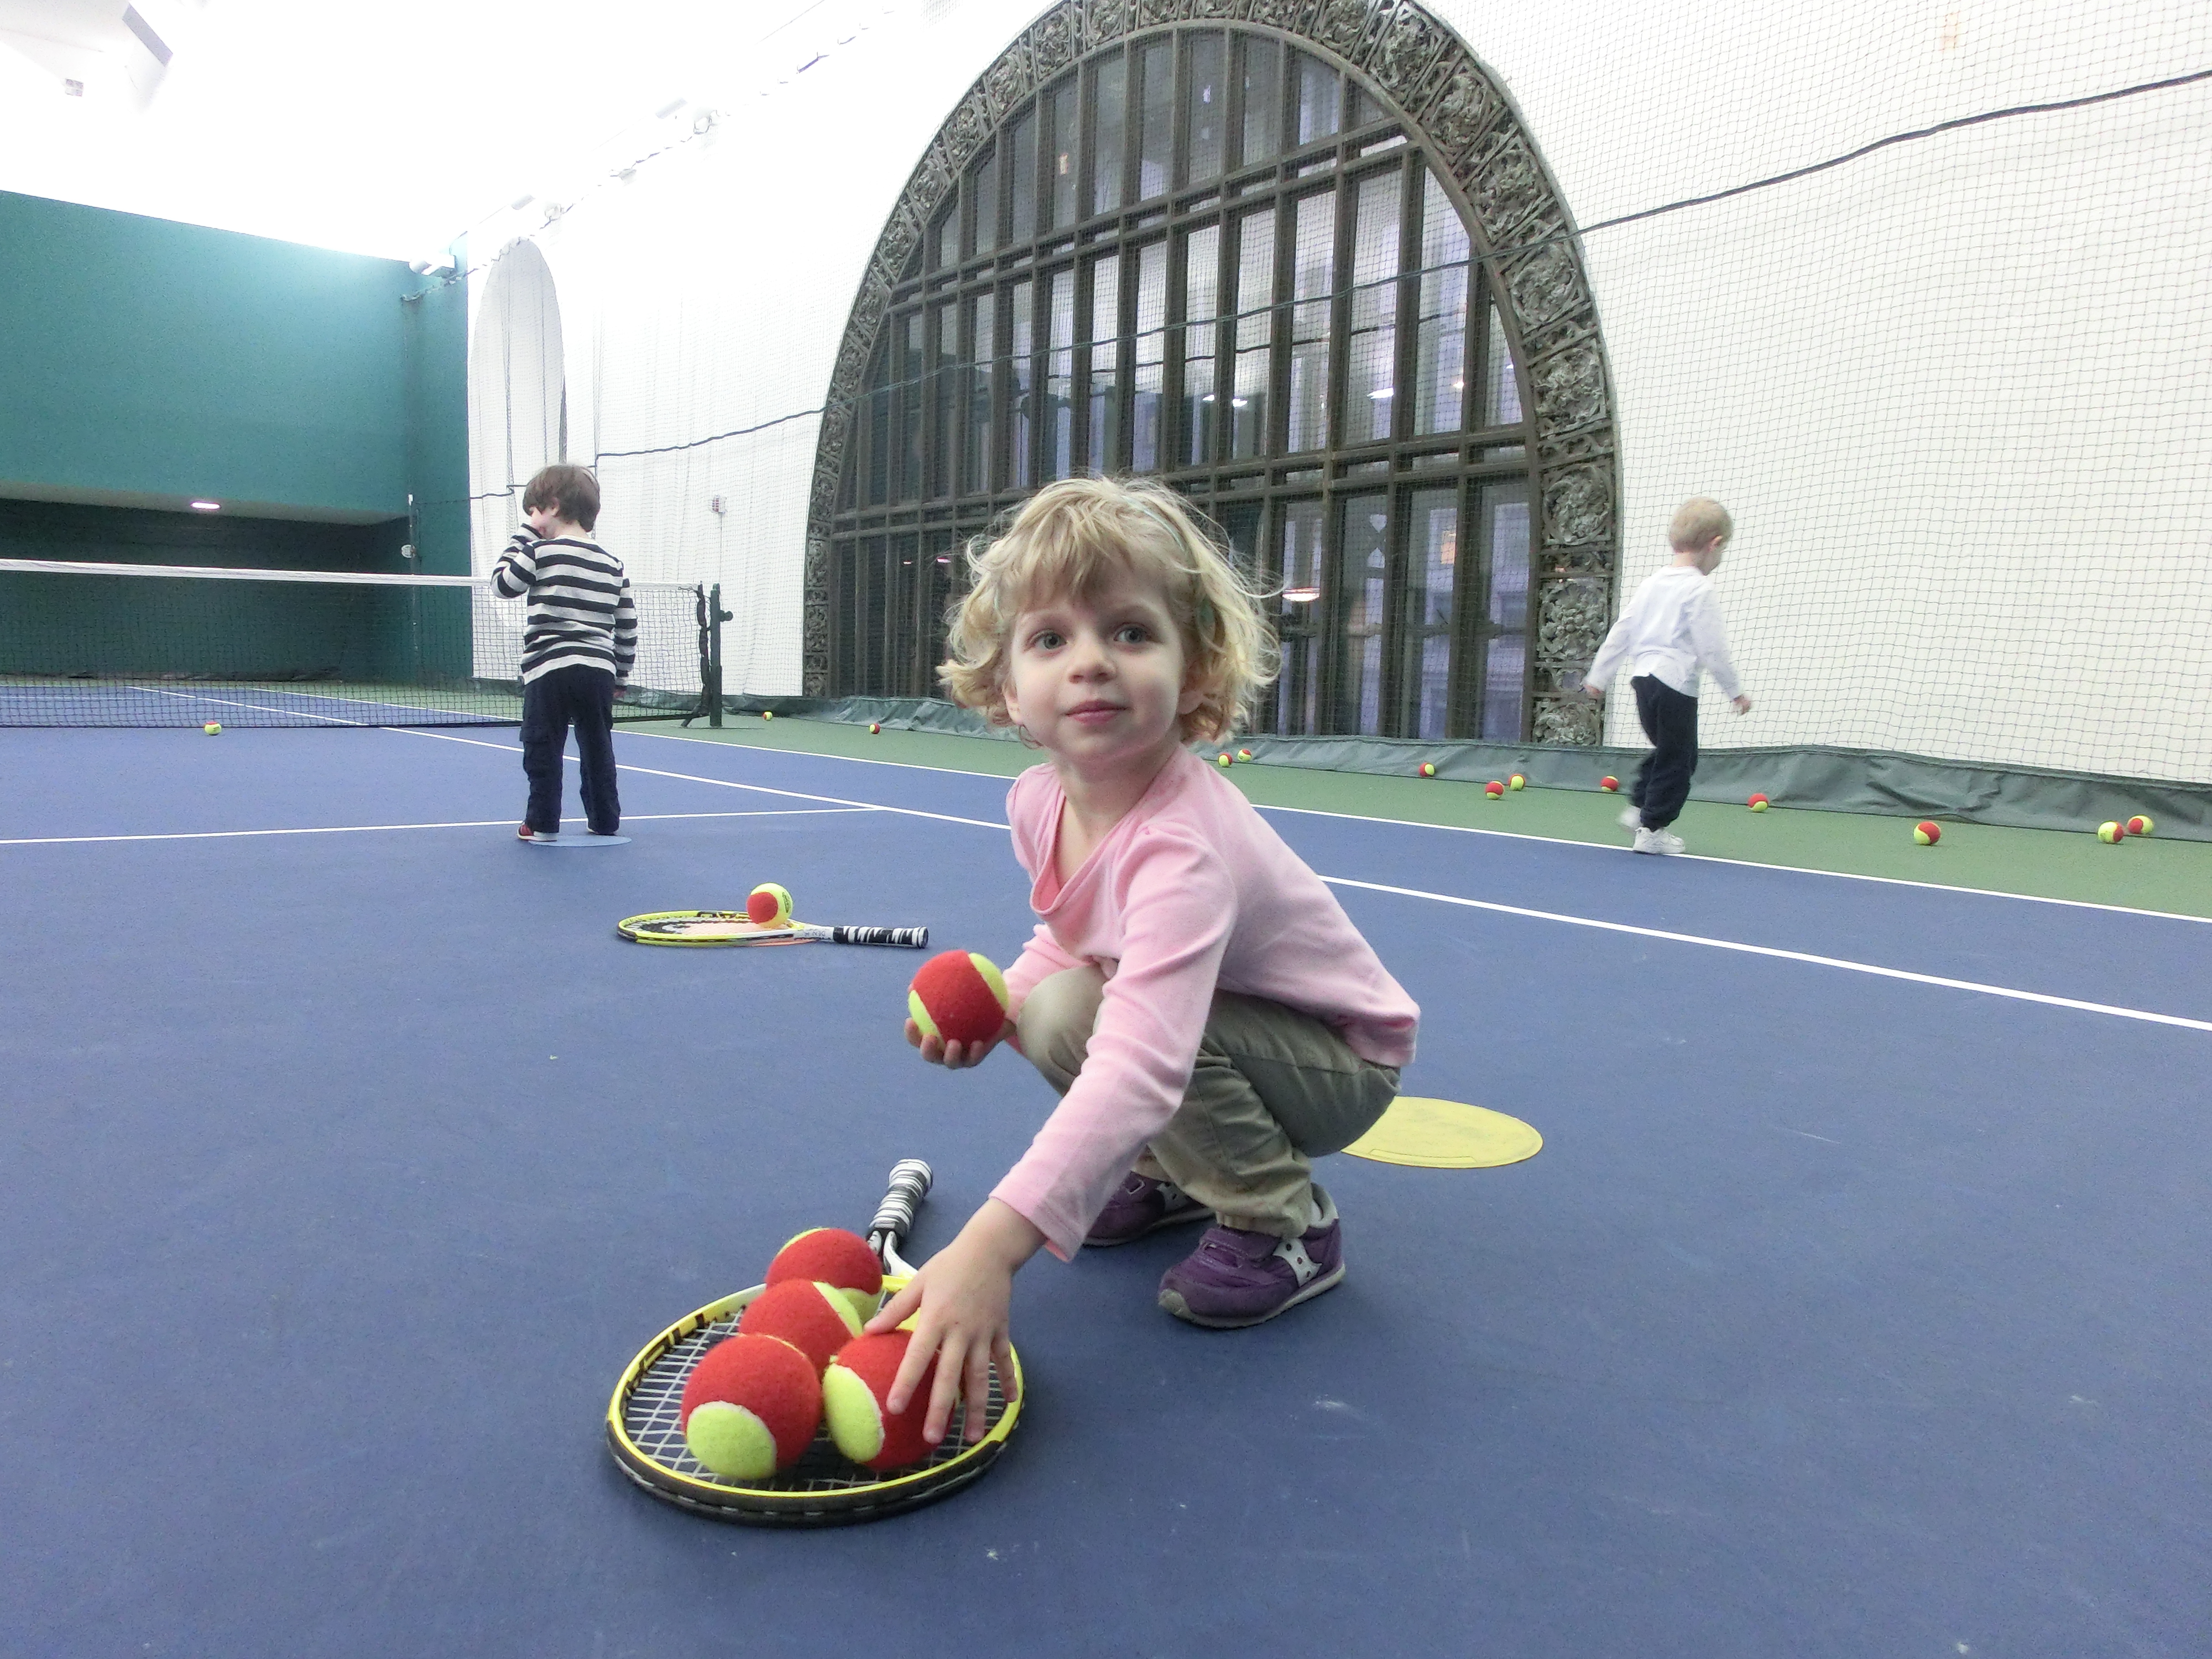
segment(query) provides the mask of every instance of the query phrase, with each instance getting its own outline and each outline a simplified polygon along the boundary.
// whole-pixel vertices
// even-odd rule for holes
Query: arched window
[[[1269,588],[1285,663],[1258,724],[1275,732],[1590,741],[1595,727],[1559,695],[1568,657],[1595,644],[1549,632],[1532,600],[1547,574],[1595,591],[1600,626],[1609,600],[1610,440],[1604,445],[1607,544],[1561,561],[1540,533],[1538,392],[1513,281],[1515,256],[1472,216],[1452,133],[1434,131],[1355,64],[1382,46],[1221,21],[1144,27],[1131,5],[1048,12],[981,82],[932,147],[886,233],[848,333],[818,458],[810,538],[808,689],[838,695],[935,696],[945,611],[960,578],[959,545],[1037,484],[1078,471],[1157,474],[1207,510]],[[1410,15],[1429,30],[1419,105],[1453,111],[1449,33],[1407,4],[1358,4],[1363,19]],[[1558,209],[1526,143],[1507,155]],[[1485,77],[1489,115],[1511,113]]]
[[[486,575],[520,516],[520,490],[537,470],[567,459],[567,410],[562,333],[558,299],[550,270],[535,244],[520,240],[499,256],[488,274],[470,348],[469,381],[473,569]]]

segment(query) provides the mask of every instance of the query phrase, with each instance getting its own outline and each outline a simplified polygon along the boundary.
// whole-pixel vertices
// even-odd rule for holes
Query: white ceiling
[[[680,138],[699,111],[769,94],[807,62],[854,46],[894,18],[925,9],[919,0],[0,0],[0,188],[352,251],[410,259],[434,252],[523,195],[564,202],[611,170]],[[149,33],[170,53],[165,67],[144,40]],[[665,118],[656,114],[680,98],[690,105]]]

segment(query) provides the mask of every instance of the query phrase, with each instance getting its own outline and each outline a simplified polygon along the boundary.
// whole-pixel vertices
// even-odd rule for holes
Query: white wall
[[[1622,580],[1630,586],[1662,559],[1665,519],[1685,495],[1714,493],[1735,510],[1740,532],[1719,587],[1758,709],[1737,721],[1708,699],[1708,744],[1843,744],[2015,763],[2176,777],[2212,776],[2212,459],[2206,379],[2209,82],[2070,112],[2022,116],[1889,149],[1814,178],[1590,235],[1585,247],[1611,358],[1623,452]],[[1027,0],[933,0],[880,26],[714,130],[582,200],[535,237],[556,273],[566,323],[573,458],[682,442],[818,407],[860,270],[910,169],[954,101],[1036,10]],[[2075,97],[2212,65],[2212,8],[2149,0],[1875,0],[1825,8],[1754,0],[1650,9],[1606,0],[1439,0],[1435,8],[1508,84],[1583,225],[1814,162],[1889,134],[2005,106]],[[602,459],[605,535],[641,579],[720,580],[732,610],[727,684],[761,693],[798,690],[803,521],[817,422],[810,415],[750,435],[645,459]],[[1608,738],[1634,741],[1632,714],[1614,708]]]

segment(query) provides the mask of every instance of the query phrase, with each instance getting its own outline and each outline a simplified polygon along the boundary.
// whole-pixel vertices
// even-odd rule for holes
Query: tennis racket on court
[[[625,1475],[654,1497],[713,1518],[757,1525],[799,1527],[841,1524],[880,1518],[933,1501],[981,1477],[997,1460],[1015,1428],[1025,1393],[1018,1355],[1013,1361],[1014,1398],[1009,1400],[995,1366],[991,1377],[985,1434],[972,1444],[965,1440],[965,1404],[956,1407],[945,1437],[923,1464],[881,1474],[846,1460],[823,1429],[795,1465],[762,1482],[744,1486],[716,1476],[691,1457],[680,1423],[682,1395],[690,1373],[708,1348],[732,1333],[744,1310],[765,1287],[757,1285],[702,1307],[653,1339],[625,1370],[608,1407],[606,1431],[611,1450]],[[899,1252],[933,1178],[927,1163],[902,1158],[890,1172],[889,1187],[866,1235],[885,1269],[884,1299],[902,1289],[914,1271]]]
[[[621,938],[641,944],[703,946],[746,946],[823,943],[921,949],[928,946],[927,927],[820,927],[794,921],[765,925],[754,922],[743,911],[684,910],[637,915],[617,921],[617,930]]]

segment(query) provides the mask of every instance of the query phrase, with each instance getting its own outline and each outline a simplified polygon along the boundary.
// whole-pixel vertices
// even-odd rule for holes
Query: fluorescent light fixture
[[[510,204],[510,210],[520,211],[537,199],[534,193],[526,192],[515,198]]]
[[[1300,604],[1315,602],[1319,598],[1319,589],[1316,587],[1303,587],[1285,590],[1281,596],[1286,603]]]
[[[1243,409],[1247,407],[1249,400],[1242,398],[1231,398],[1231,407],[1235,409]]]
[[[190,502],[190,507],[194,510],[207,512],[221,511],[221,503],[216,501],[195,499]]]
[[[1369,396],[1371,400],[1377,401],[1390,400],[1394,395],[1394,388],[1383,388],[1370,392]]]

